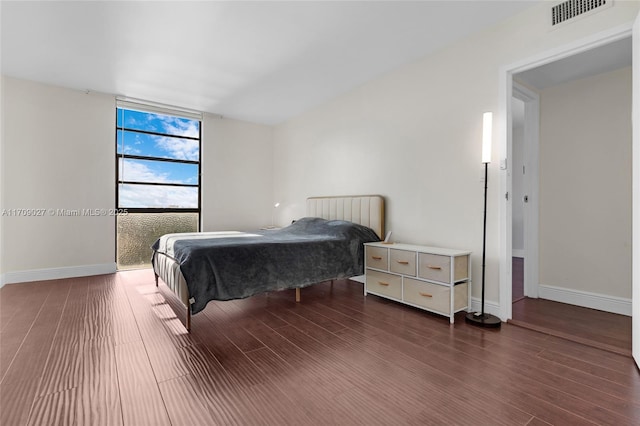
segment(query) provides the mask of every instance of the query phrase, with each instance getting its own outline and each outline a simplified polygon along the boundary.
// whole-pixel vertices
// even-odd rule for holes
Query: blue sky
[[[199,161],[199,140],[144,134],[117,130],[117,153],[196,161]],[[131,159],[119,159],[119,180],[142,182],[198,184],[198,166],[189,164]],[[119,191],[119,207],[197,207],[197,188],[159,186],[121,185]],[[151,131],[170,135],[192,137],[199,137],[200,121],[151,113],[118,109],[117,126],[129,129]]]

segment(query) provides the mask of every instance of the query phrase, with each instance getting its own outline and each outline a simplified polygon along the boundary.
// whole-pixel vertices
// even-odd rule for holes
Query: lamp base
[[[468,312],[465,317],[465,322],[474,325],[487,328],[500,328],[502,321],[497,317],[493,315],[485,313],[483,314],[479,312]]]

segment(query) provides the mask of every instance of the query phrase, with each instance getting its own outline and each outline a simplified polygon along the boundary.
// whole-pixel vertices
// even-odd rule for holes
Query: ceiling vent
[[[607,8],[613,5],[613,0],[567,0],[552,7],[551,12],[551,28],[556,28],[562,24],[573,21],[578,17],[583,17],[591,15]]]

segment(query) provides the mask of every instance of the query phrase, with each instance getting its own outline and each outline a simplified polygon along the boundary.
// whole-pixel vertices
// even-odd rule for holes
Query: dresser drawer
[[[447,283],[451,283],[450,274],[450,266],[451,258],[448,256],[437,255],[424,253],[418,253],[418,276],[421,278]]]
[[[399,250],[395,249],[391,249],[389,252],[390,261],[389,264],[389,271],[411,276],[416,276],[416,252],[412,251]]]
[[[366,291],[373,293],[387,296],[401,300],[402,298],[402,277],[400,276],[390,274],[371,270],[366,270]]]
[[[424,282],[408,278],[404,280],[404,301],[432,310],[445,314],[450,314],[450,287],[431,283]]]
[[[469,307],[469,292],[471,283],[470,252],[466,250],[432,247],[401,243],[388,244],[376,242],[365,244],[365,295],[371,293],[422,309],[447,316],[450,323],[454,324],[454,314]]]
[[[365,254],[366,252],[365,263],[366,267],[376,268],[377,269],[388,270],[388,250],[385,248],[365,246]]]

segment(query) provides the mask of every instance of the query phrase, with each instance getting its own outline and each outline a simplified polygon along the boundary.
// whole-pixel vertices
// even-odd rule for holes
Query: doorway
[[[539,193],[538,184],[539,162],[539,115],[540,101],[538,93],[515,81],[514,79],[512,91],[512,153],[511,157],[512,171],[512,289],[512,301],[520,300],[525,297],[538,298],[538,231]]]
[[[503,167],[503,187],[511,197],[510,202],[503,202],[502,224],[508,223],[508,238],[502,241],[501,282],[501,306],[507,319],[515,319],[512,303],[525,297],[535,300],[547,298],[551,300],[585,305],[600,310],[599,301],[593,306],[589,306],[590,301],[584,302],[587,296],[597,296],[597,291],[574,292],[562,290],[562,286],[540,286],[539,277],[531,275],[539,272],[538,248],[535,240],[539,235],[539,228],[534,232],[540,210],[539,205],[534,208],[532,202],[538,202],[539,196],[533,194],[538,177],[536,167],[528,163],[535,159],[528,157],[536,152],[526,151],[530,145],[522,143],[525,137],[525,106],[535,102],[527,96],[526,91],[512,82],[525,81],[524,87],[540,88],[540,80],[534,80],[545,73],[556,78],[584,79],[589,77],[586,64],[592,59],[593,55],[607,55],[607,51],[613,52],[608,60],[600,59],[595,62],[600,68],[593,68],[589,72],[594,75],[605,73],[621,65],[615,63],[623,55],[628,68],[631,64],[631,51],[630,30],[586,43],[582,46],[567,50],[566,56],[560,60],[546,62],[549,58],[533,61],[520,67],[513,67],[511,73],[507,73],[511,83],[506,82],[508,103],[507,112],[508,121],[507,132],[507,146],[505,152],[509,153]],[[628,331],[629,348],[631,339],[630,316],[624,320],[629,322]],[[536,309],[548,309],[550,313],[553,307],[539,305]],[[558,310],[569,312],[565,305]],[[628,284],[629,291],[631,287],[631,279],[629,275]],[[629,207],[631,204],[631,191],[629,190]],[[561,84],[554,80],[551,84]],[[575,317],[569,321],[576,323]],[[562,298],[575,298],[570,301]]]

